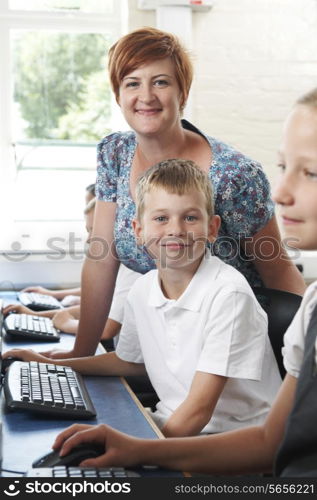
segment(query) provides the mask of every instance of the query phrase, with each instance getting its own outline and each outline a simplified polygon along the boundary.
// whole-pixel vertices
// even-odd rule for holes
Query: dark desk
[[[5,406],[4,396],[2,395],[1,407],[2,411],[2,453],[3,457],[2,468],[10,470],[23,472],[27,470],[35,459],[49,451],[57,434],[76,421],[70,420],[53,418],[25,411],[16,411],[8,410]],[[97,418],[88,420],[81,420],[77,422],[92,424],[106,423],[121,431],[128,433],[137,437],[150,438],[156,438],[161,437],[161,433],[133,393],[123,378],[115,377],[94,377],[85,377],[85,382],[97,412]],[[29,347],[37,351],[50,349],[54,346],[69,350],[73,344],[74,336],[63,334],[60,343],[18,342],[8,340],[4,334],[3,339],[3,352],[15,346],[24,347]],[[169,471],[145,472],[145,475],[183,476],[182,474]],[[12,474],[3,473],[1,477],[12,476]],[[98,351],[102,353],[102,347]]]

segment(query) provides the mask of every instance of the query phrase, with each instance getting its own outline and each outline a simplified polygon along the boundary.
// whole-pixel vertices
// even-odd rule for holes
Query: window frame
[[[103,34],[108,31],[115,40],[127,31],[128,17],[127,18],[128,7],[127,0],[116,1],[113,16],[101,13],[86,13],[78,11],[61,11],[53,12],[47,11],[9,10],[9,0],[1,0],[0,5],[0,131],[0,173],[1,177],[0,190],[0,208],[1,214],[5,214],[5,218],[1,233],[0,254],[11,248],[7,241],[13,241],[17,238],[11,235],[11,240],[4,237],[4,233],[11,234],[15,235],[21,233],[21,224],[13,220],[13,216],[10,212],[10,206],[14,201],[14,181],[16,173],[16,168],[14,160],[14,154],[12,131],[11,112],[13,83],[11,79],[11,59],[10,34],[11,30],[22,29],[56,31],[72,33],[98,33]],[[42,223],[38,221],[27,221],[24,231],[35,234],[41,230]],[[27,249],[40,251],[45,253],[46,248],[40,248],[29,240]],[[70,221],[66,220],[60,224],[63,234],[70,226]],[[84,234],[83,222],[81,221],[74,225],[83,230],[82,234]],[[51,223],[50,221],[44,222],[46,230]],[[56,223],[52,223],[52,228],[56,227]],[[113,103],[111,109],[115,109]]]

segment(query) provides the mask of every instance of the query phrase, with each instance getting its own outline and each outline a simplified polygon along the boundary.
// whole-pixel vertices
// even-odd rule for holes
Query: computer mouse
[[[1,363],[1,372],[4,374],[11,364],[15,361],[24,361],[20,358],[16,357],[10,357],[12,356],[6,358],[2,358]]]
[[[89,444],[84,444],[73,448],[70,453],[64,456],[59,456],[59,451],[53,451],[41,457],[33,462],[32,467],[36,468],[41,467],[51,467],[63,465],[72,466],[77,466],[84,460],[90,458],[95,458],[105,453],[104,447],[91,443]]]

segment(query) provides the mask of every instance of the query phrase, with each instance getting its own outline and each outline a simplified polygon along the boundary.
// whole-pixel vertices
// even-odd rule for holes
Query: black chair
[[[283,363],[282,349],[283,345],[283,336],[297,311],[301,303],[302,296],[290,292],[262,287],[254,287],[253,291],[256,297],[267,314],[268,318],[268,332],[270,340],[277,362],[281,376],[283,379],[286,373]]]
[[[152,411],[155,411],[155,407],[159,400],[159,399],[147,375],[142,375],[138,376],[126,376],[125,379],[141,403],[145,407],[150,407]]]

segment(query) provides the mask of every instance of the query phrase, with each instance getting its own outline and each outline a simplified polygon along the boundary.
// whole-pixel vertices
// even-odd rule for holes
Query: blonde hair
[[[181,101],[180,105],[181,109],[185,106],[187,100],[193,77],[193,67],[188,53],[175,35],[152,27],[144,27],[133,31],[119,39],[110,49],[108,55],[108,69],[111,83],[117,102],[119,98],[119,89],[122,81],[125,76],[144,64],[169,57],[171,58],[175,69],[176,79],[180,89],[181,95]]]
[[[145,172],[139,179],[136,188],[136,216],[139,221],[144,213],[144,202],[145,194],[149,192],[152,188],[162,188],[172,194],[182,195],[189,192],[191,189],[195,189],[204,195],[206,203],[206,209],[209,216],[214,215],[214,206],[212,185],[207,175],[191,160],[174,159],[170,159],[158,163]]]
[[[317,88],[314,88],[300,97],[296,102],[296,104],[301,104],[313,107],[317,107]]]
[[[95,197],[89,201],[86,206],[84,210],[84,215],[88,214],[90,212],[95,208],[96,202],[96,197]]]

